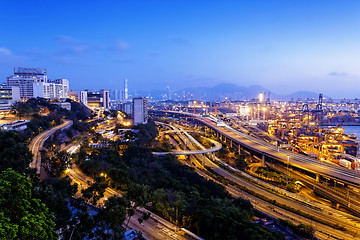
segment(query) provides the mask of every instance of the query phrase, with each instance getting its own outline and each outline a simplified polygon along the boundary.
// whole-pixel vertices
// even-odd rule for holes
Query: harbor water
[[[345,133],[346,134],[355,134],[358,140],[360,139],[360,126],[343,126]]]

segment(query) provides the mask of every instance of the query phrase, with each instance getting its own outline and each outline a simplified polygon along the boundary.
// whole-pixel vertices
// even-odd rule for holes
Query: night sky
[[[26,1],[4,0],[0,2],[0,81],[4,82],[17,66],[46,68],[49,78],[68,78],[72,90],[109,88],[111,89],[122,88],[124,78],[128,78],[130,90],[145,90],[158,89],[165,90],[168,85],[174,90],[188,87],[213,86],[219,83],[233,83],[243,86],[258,84],[279,94],[287,94],[301,90],[320,92],[333,97],[352,98],[360,96],[360,1],[306,1],[302,0],[268,1],[203,1],[177,0],[158,1],[154,0],[140,1],[132,0],[122,1]]]

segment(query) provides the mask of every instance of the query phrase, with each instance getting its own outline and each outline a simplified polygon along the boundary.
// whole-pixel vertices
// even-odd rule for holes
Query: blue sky
[[[320,92],[333,97],[360,97],[360,1],[306,1],[302,0],[270,1],[215,1],[177,0],[158,1],[154,0],[140,1],[133,0],[123,1],[30,1],[2,0],[0,4],[0,80],[5,81],[6,77],[12,74],[12,69],[17,66],[46,68],[50,78],[69,77],[71,88],[75,90],[88,88],[92,89],[107,88],[114,89],[122,87],[124,78],[128,78],[130,90],[166,89],[167,84],[174,90],[186,87],[212,86],[224,82],[247,86],[258,84],[280,94],[287,94],[300,90]]]

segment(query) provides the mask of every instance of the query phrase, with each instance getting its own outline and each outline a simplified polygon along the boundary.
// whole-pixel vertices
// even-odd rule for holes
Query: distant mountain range
[[[244,87],[233,84],[226,83],[222,83],[212,87],[188,88],[178,91],[174,92],[174,97],[179,96],[187,96],[191,95],[195,98],[201,100],[227,100],[225,99],[234,100],[247,100],[258,97],[260,92],[270,92],[270,90],[264,88],[258,85],[254,85],[249,87]]]
[[[136,95],[146,96],[154,100],[191,100],[189,99],[208,101],[223,101],[227,99],[230,100],[247,100],[260,98],[259,97],[260,92],[265,92],[267,98],[269,92],[271,99],[283,100],[312,99],[318,99],[319,93],[312,92],[308,91],[300,91],[287,95],[279,95],[259,85],[254,85],[247,87],[239,86],[235,84],[229,83],[222,83],[213,87],[209,87],[187,88],[180,90],[172,92],[161,90],[155,90],[148,92],[139,91]]]
[[[297,91],[297,92],[284,96],[284,99],[288,100],[295,99],[293,100],[300,99],[318,99],[319,95],[319,93],[312,92],[308,91]]]

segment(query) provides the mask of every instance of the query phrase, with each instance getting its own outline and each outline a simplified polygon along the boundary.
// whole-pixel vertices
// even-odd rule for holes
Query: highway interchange
[[[278,147],[272,144],[239,131],[229,126],[217,126],[218,124],[208,118],[195,114],[183,112],[169,111],[165,111],[162,113],[167,113],[186,116],[190,118],[195,119],[205,125],[231,140],[235,143],[247,148],[283,162],[287,163],[289,155],[289,164],[296,167],[313,173],[318,174],[350,184],[357,187],[360,187],[360,175],[358,172],[335,165],[323,161],[319,161],[315,159],[283,149],[278,149]]]
[[[346,227],[352,234],[345,233],[323,224],[308,219],[278,207],[238,189],[230,185],[224,187],[235,197],[242,197],[250,200],[255,208],[272,216],[279,217],[297,222],[310,224],[316,228],[316,236],[323,239],[326,235],[328,239],[355,239],[360,231],[360,219],[339,211],[325,209],[317,210],[286,198],[277,195],[252,184],[234,175],[220,167],[208,158],[206,158],[206,166],[210,167],[218,174],[230,180],[235,183],[245,187],[271,199],[275,200],[279,203],[292,207],[306,213]],[[150,239],[182,239],[182,236],[175,232],[176,227],[162,218],[165,224],[159,224],[159,220],[152,219],[152,220],[139,224],[135,215],[129,225],[129,226],[143,232]],[[41,157],[38,151],[49,136],[58,130],[67,126],[71,122],[64,122],[64,123],[40,134],[32,141],[29,147],[34,154],[34,160],[29,167],[38,168],[41,164]],[[74,166],[66,172],[70,177],[82,187],[86,187],[89,181],[93,180],[82,173]],[[177,132],[181,132],[185,133],[180,135],[183,139],[185,136],[188,140],[190,151],[204,151],[203,147],[183,129],[178,128]],[[105,198],[121,194],[107,187],[105,195]],[[197,169],[197,172],[210,180],[211,177]],[[225,133],[230,135],[236,133],[236,130]],[[250,140],[246,138],[242,138],[243,143]],[[265,149],[269,146],[258,144]],[[280,151],[279,154],[288,154],[284,151]],[[184,150],[178,149],[179,153]],[[73,147],[70,151],[75,151]],[[277,153],[277,149],[275,149],[275,154]]]
[[[228,126],[224,127],[219,127],[211,121],[203,118],[197,118],[198,120],[215,129],[226,136],[231,139],[235,142],[262,153],[270,157],[282,160],[286,164],[289,155],[290,164],[301,169],[302,169],[327,176],[344,181],[353,185],[358,186],[360,185],[360,174],[352,170],[348,169],[332,164],[314,159],[300,154],[294,153],[290,151],[282,149],[278,149],[278,147],[272,144],[265,142],[261,140],[245,134],[239,131]]]
[[[206,166],[211,168],[218,174],[230,180],[235,183],[270,199],[274,200],[278,203],[289,206],[302,212],[331,223],[346,227],[346,229],[352,232],[352,234],[348,234],[321,223],[317,222],[281,208],[276,206],[238,189],[234,186],[230,185],[224,185],[229,192],[231,194],[235,197],[242,197],[251,201],[254,207],[254,208],[271,216],[285,219],[297,222],[298,223],[306,223],[313,226],[316,230],[315,235],[321,239],[353,239],[357,237],[360,229],[360,219],[351,215],[323,206],[319,208],[320,205],[314,203],[315,208],[299,202],[299,199],[290,198],[293,194],[288,192],[288,197],[280,196],[272,192],[268,191],[245,180],[236,176],[213,162],[210,159],[206,158]],[[188,142],[187,147],[193,151],[199,148],[204,148],[183,129],[179,126],[170,126],[179,133],[179,137],[184,139],[186,135],[188,141],[183,142]],[[201,175],[209,179],[212,178],[201,171],[200,172],[201,166],[198,165],[197,172]],[[181,151],[180,149],[176,151]]]

